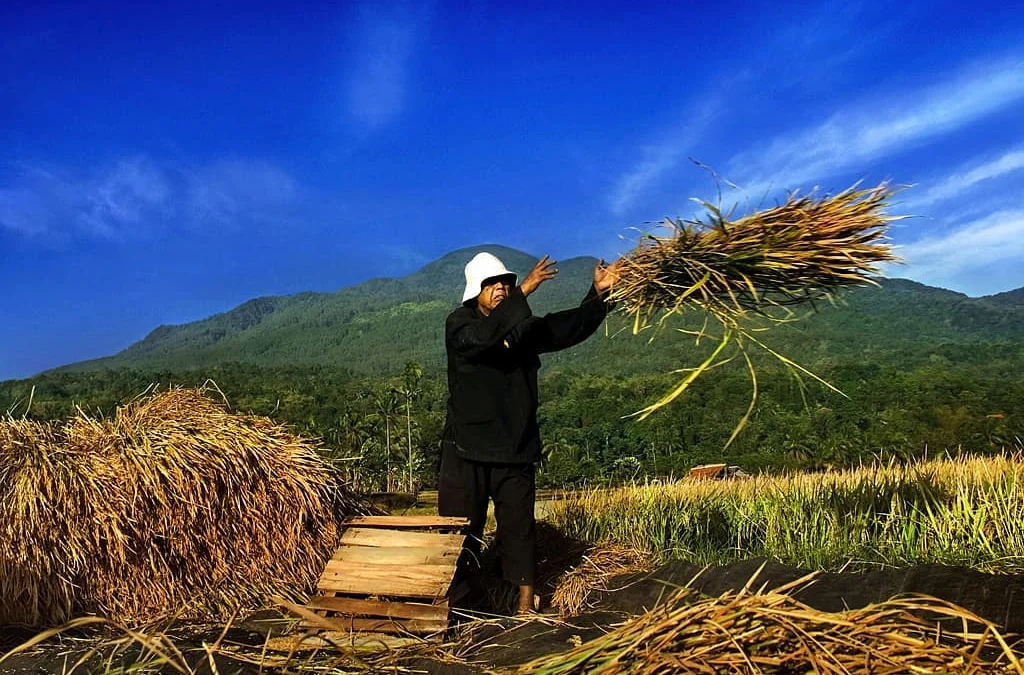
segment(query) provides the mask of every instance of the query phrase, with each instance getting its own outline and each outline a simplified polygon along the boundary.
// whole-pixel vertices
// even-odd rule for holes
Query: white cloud
[[[84,201],[82,212],[77,215],[77,220],[86,232],[109,238],[116,238],[130,229],[145,227],[147,223],[165,217],[171,190],[164,172],[144,157],[118,161],[112,169],[83,185],[77,196]]]
[[[879,158],[896,154],[931,138],[948,133],[992,114],[1024,98],[1024,59],[1014,58],[975,64],[947,80],[918,89],[904,91],[897,97],[890,95],[862,100],[849,109],[838,111],[825,121],[810,129],[780,136],[764,147],[754,148],[730,159],[728,174],[752,194],[760,192],[771,186],[796,188]]]
[[[187,177],[187,195],[185,207],[190,220],[205,224],[231,222],[240,216],[257,215],[275,207],[292,202],[297,194],[298,188],[293,178],[282,170],[265,162],[233,159],[219,161],[191,172]]]
[[[24,235],[41,235],[53,227],[60,216],[60,204],[65,200],[62,196],[63,184],[56,176],[43,169],[24,167],[21,179],[14,185],[0,190],[0,228]]]
[[[385,12],[377,5],[366,5],[356,23],[351,57],[352,61],[348,85],[349,114],[360,124],[371,129],[379,127],[391,121],[399,115],[405,106],[412,58],[423,23],[423,12],[397,11]]]
[[[628,172],[619,177],[609,197],[609,208],[614,215],[622,215],[642,191],[646,189],[666,172],[676,166],[685,153],[686,147],[693,141],[692,137],[688,136],[671,143],[645,147],[641,152],[643,158]]]
[[[897,253],[904,258],[906,265],[898,270],[889,270],[920,281],[949,288],[964,288],[970,291],[992,292],[1006,288],[985,289],[986,278],[995,266],[1004,265],[1018,269],[1019,275],[1015,285],[1024,285],[1024,272],[1019,263],[1024,260],[1024,209],[1001,211],[969,223],[940,236],[925,237],[897,249]]]
[[[717,106],[710,102],[703,105],[702,109],[691,112],[676,130],[666,135],[661,141],[647,145],[640,150],[640,159],[627,171],[618,177],[608,197],[608,208],[615,216],[621,216],[636,200],[645,191],[654,186],[661,177],[680,163],[688,154],[707,128],[717,110]]]
[[[171,192],[164,172],[146,158],[136,157],[121,160],[110,166],[86,176],[71,176],[69,172],[25,164],[12,184],[0,190],[0,227],[24,235],[83,235],[116,239],[161,217]]]
[[[236,227],[243,223],[260,221],[276,213],[275,209],[295,203],[298,192],[297,184],[286,172],[266,162],[240,159],[224,160],[194,167],[181,167],[133,156],[83,173],[25,165],[8,186],[0,187],[0,228],[23,236],[54,239],[93,238],[124,240],[168,230],[184,228]]]
[[[911,192],[905,203],[916,209],[957,197],[986,181],[991,181],[1024,169],[1024,147],[1018,147],[995,159],[960,167],[950,175],[918,194]]]

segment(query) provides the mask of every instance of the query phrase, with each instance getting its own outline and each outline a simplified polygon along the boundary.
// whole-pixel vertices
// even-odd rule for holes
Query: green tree
[[[399,391],[392,387],[387,387],[376,392],[374,396],[375,415],[377,420],[383,423],[384,435],[385,442],[382,448],[384,456],[385,473],[384,490],[388,492],[392,491],[392,470],[391,459],[392,455],[391,444],[391,422],[398,412],[400,396]]]
[[[407,427],[407,457],[408,461],[407,466],[408,492],[414,492],[414,460],[412,426],[412,402],[422,394],[421,382],[423,375],[423,370],[421,366],[412,360],[405,364],[402,385],[400,392],[405,397],[405,407]]]

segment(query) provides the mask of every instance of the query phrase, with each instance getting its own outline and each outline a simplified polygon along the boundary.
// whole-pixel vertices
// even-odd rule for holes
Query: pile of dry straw
[[[0,421],[0,624],[51,625],[84,613],[94,613],[135,624],[169,615],[222,620],[236,608],[258,603],[271,595],[291,596],[312,586],[335,545],[343,518],[368,511],[366,506],[340,482],[334,470],[318,456],[314,445],[266,418],[232,414],[200,390],[171,389],[121,407],[112,419],[95,419],[82,413],[61,426],[10,418]]]
[[[924,596],[899,598],[861,609],[838,613],[821,612],[792,598],[787,592],[808,578],[766,593],[730,592],[716,598],[706,598],[687,588],[679,589],[667,603],[561,655],[545,657],[524,665],[515,672],[528,675],[623,674],[651,675],[741,673],[779,675],[797,673],[902,675],[906,673],[1023,674],[1020,645],[1010,645],[994,625],[955,605]]]

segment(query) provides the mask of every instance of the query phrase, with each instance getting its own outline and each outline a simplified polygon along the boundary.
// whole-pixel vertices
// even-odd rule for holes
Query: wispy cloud
[[[102,170],[86,176],[75,176],[64,170],[22,164],[19,173],[10,185],[0,189],[0,227],[24,235],[80,235],[115,238],[143,229],[157,219],[162,219],[171,192],[165,173],[146,158],[135,157],[120,160]]]
[[[647,190],[651,188],[668,172],[677,166],[691,151],[714,117],[718,107],[715,103],[707,102],[701,108],[690,111],[681,124],[658,141],[642,147],[639,152],[640,157],[632,167],[617,178],[608,198],[608,208],[615,216],[620,216]]]
[[[728,175],[751,193],[760,192],[769,185],[792,188],[816,181],[882,157],[894,155],[935,137],[954,131],[1024,99],[1024,59],[1015,57],[972,64],[951,78],[916,89],[864,99],[810,129],[782,135],[766,145],[738,154],[729,161]]]
[[[234,221],[243,216],[258,216],[270,209],[293,202],[298,192],[296,181],[288,174],[279,168],[262,161],[230,159],[218,161],[188,173],[186,177],[184,209],[190,221],[207,225],[215,225]]]
[[[156,220],[162,220],[167,214],[172,190],[165,172],[145,158],[135,158],[117,162],[112,169],[88,182],[79,189],[69,185],[68,195],[76,192],[84,202],[84,208],[77,218],[85,232],[105,237],[115,238],[133,230],[137,230]]]
[[[0,188],[0,228],[25,236],[59,240],[81,238],[125,240],[154,234],[171,229],[190,229],[229,228],[256,221],[295,201],[298,189],[294,180],[283,170],[258,160],[230,159],[193,167],[185,167],[159,162],[141,156],[119,160],[83,173],[23,164],[9,185]]]
[[[406,103],[412,60],[416,46],[424,30],[425,12],[421,10],[386,8],[368,4],[363,7],[355,26],[348,87],[349,114],[359,124],[372,130],[394,120],[402,111]]]
[[[947,287],[964,288],[981,288],[994,266],[1024,259],[1024,209],[1001,211],[974,221],[940,236],[922,238],[897,250],[907,263],[903,269],[891,271],[929,283]],[[1016,285],[1024,284],[1024,275],[1019,275]]]
[[[1005,153],[997,158],[984,161],[976,161],[960,167],[952,173],[919,193],[911,193],[905,203],[917,209],[958,197],[982,184],[987,183],[1024,169],[1024,146],[1020,146]]]

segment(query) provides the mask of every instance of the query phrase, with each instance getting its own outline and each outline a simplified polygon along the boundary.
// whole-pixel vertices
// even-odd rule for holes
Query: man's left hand
[[[594,270],[593,279],[594,287],[598,292],[603,294],[610,291],[618,277],[618,273],[622,262],[622,258],[607,266],[602,259]]]

